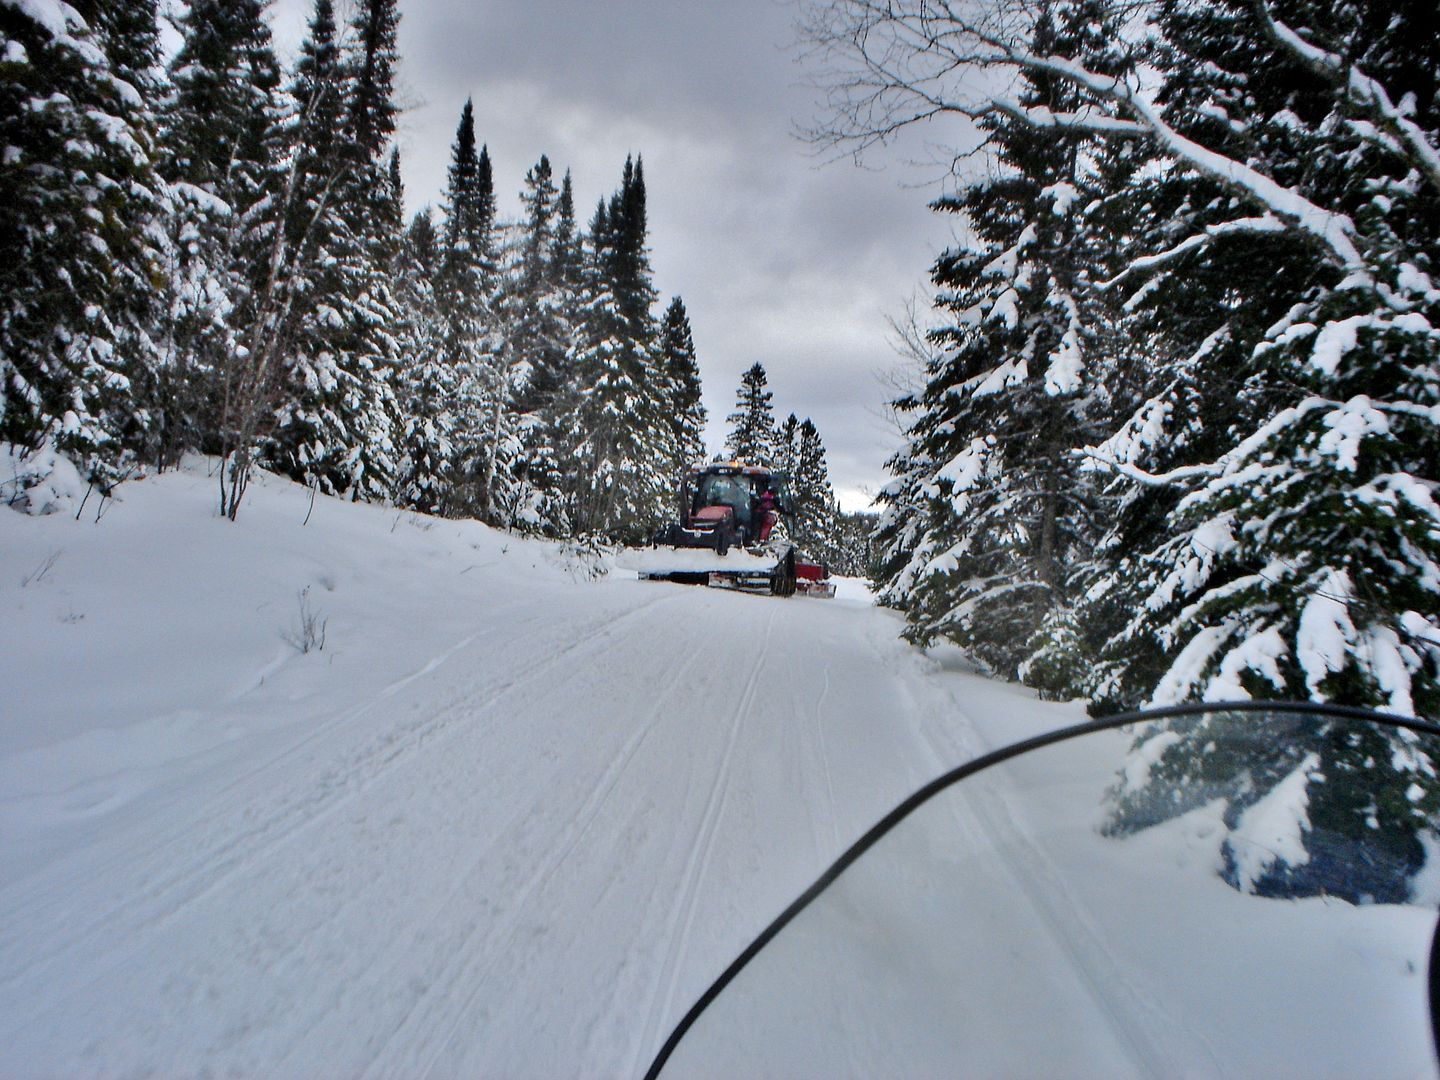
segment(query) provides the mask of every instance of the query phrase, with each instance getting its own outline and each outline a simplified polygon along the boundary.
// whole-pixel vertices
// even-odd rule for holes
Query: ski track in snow
[[[302,830],[316,826],[364,791],[379,775],[404,763],[411,753],[461,720],[472,717],[476,700],[486,701],[488,710],[511,692],[524,691],[530,679],[568,659],[574,652],[597,653],[623,622],[637,617],[663,598],[658,598],[615,619],[606,618],[583,628],[586,634],[598,632],[598,637],[579,636],[571,645],[534,657],[529,664],[492,683],[474,689],[439,712],[416,719],[384,733],[326,771],[303,797],[258,810],[251,803],[243,811],[246,825],[215,849],[194,853],[167,846],[144,852],[128,852],[115,861],[131,863],[142,858],[155,867],[156,880],[139,896],[131,895],[112,908],[87,912],[89,927],[70,937],[58,951],[33,955],[28,963],[10,959],[22,943],[0,938],[0,964],[6,971],[0,986],[10,986],[27,977],[38,965],[64,966],[69,956],[87,951],[98,934],[132,936],[156,929]],[[378,699],[332,721],[276,758],[229,785],[224,794],[283,765],[285,760],[303,752],[322,736],[375,709]],[[233,817],[234,805],[218,800],[213,813],[199,815],[201,827],[188,829],[179,839],[215,837],[219,820]],[[51,886],[14,909],[16,920],[25,921],[35,908],[55,908],[56,896],[79,884],[73,880],[62,887]],[[444,655],[386,688],[381,700],[438,667]]]
[[[825,782],[828,812],[826,816],[830,825],[832,850],[838,852],[843,850],[839,833],[837,814],[839,804],[836,797],[833,775],[830,765],[830,753],[825,735],[826,707],[829,700],[831,688],[831,672],[828,662],[824,669],[824,680],[822,689],[814,708],[817,758],[822,766]]]
[[[697,895],[710,864],[717,826],[724,809],[725,796],[730,780],[738,737],[747,712],[752,708],[767,658],[776,619],[776,611],[767,617],[763,639],[755,651],[755,658],[745,686],[733,710],[723,754],[716,769],[699,825],[689,846],[690,853],[679,892],[666,927],[666,958],[644,1011],[646,1023],[630,1072],[640,1074],[647,1065],[639,1058],[658,1045],[663,1037],[660,1027],[661,1021],[678,1019],[673,1012],[680,969],[684,962],[695,913]],[[663,986],[663,996],[658,1011],[655,1000]]]
[[[574,819],[567,826],[567,833],[558,852],[525,882],[510,909],[510,917],[486,935],[491,945],[513,937],[515,928],[532,895],[552,878],[586,836],[615,790],[620,779],[661,719],[661,708],[651,708],[650,716],[611,760],[598,780],[590,789]],[[486,985],[485,977],[494,963],[494,947],[486,952],[481,970],[460,970],[449,973],[444,981],[452,989],[461,993],[464,1004],[439,1033],[422,1019],[410,1042],[433,1047],[435,1051],[422,1062],[389,1060],[388,1051],[416,1012],[409,1012],[363,1074],[369,1076],[402,1072],[420,1077],[429,1077],[461,1033],[470,1004]],[[696,657],[691,657],[682,674],[694,663]],[[418,1068],[412,1074],[407,1066],[417,1064]],[[462,994],[465,986],[471,987],[469,994]],[[471,950],[461,949],[461,955]]]

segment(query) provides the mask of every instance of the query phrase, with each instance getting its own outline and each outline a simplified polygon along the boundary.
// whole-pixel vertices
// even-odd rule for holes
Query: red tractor
[[[786,537],[780,521],[796,514],[784,474],[730,460],[695,466],[688,471],[681,484],[681,520],[659,531],[653,539],[656,546],[712,549],[721,560],[734,548],[750,557],[750,564],[742,567],[722,564],[703,569],[690,568],[646,573],[647,578],[791,595],[798,590],[812,595],[833,596],[835,591],[825,567],[804,557]]]

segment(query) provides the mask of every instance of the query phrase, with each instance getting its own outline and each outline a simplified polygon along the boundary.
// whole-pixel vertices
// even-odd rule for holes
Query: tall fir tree
[[[574,342],[575,301],[571,287],[574,234],[573,202],[567,173],[564,190],[557,188],[549,159],[544,155],[527,173],[521,199],[524,215],[518,229],[502,297],[502,313],[509,350],[509,365],[515,380],[515,408],[520,417],[521,452],[515,464],[514,521],[528,530],[562,534],[567,530],[562,481],[564,452],[556,439],[555,417],[572,409],[574,402],[569,358]]]
[[[665,311],[661,326],[659,375],[662,380],[665,399],[664,414],[670,423],[667,471],[671,477],[678,477],[687,466],[703,460],[705,451],[703,434],[706,419],[699,368],[689,317],[681,297],[675,296]]]
[[[663,380],[659,378],[655,319],[651,310],[656,294],[650,278],[643,165],[627,158],[620,189],[600,204],[592,221],[582,284],[582,307],[574,364],[580,388],[574,428],[583,475],[577,485],[574,520],[578,529],[620,539],[641,540],[668,516],[672,478],[666,475],[669,422],[664,415]]]
[[[726,418],[730,428],[725,446],[727,453],[733,458],[756,466],[769,467],[775,463],[777,435],[772,404],[773,394],[768,388],[768,377],[762,364],[757,362],[743,374],[737,394],[736,410]]]
[[[441,310],[446,323],[446,352],[457,382],[456,430],[458,505],[486,522],[499,523],[504,507],[504,492],[498,489],[510,475],[510,460],[519,454],[509,378],[497,310],[496,203],[491,162],[486,147],[477,148],[472,101],[465,102],[452,152],[446,200],[447,219],[441,273]]]
[[[454,500],[456,370],[446,354],[444,328],[436,286],[440,265],[440,245],[428,207],[416,214],[399,250],[395,278],[402,313],[398,336],[403,358],[397,395],[402,417],[401,434],[402,463],[397,498],[400,503],[426,513],[444,515],[451,511]]]
[[[825,448],[815,425],[808,417],[796,427],[795,451],[791,485],[795,514],[792,532],[794,538],[808,554],[829,564],[837,564],[843,560],[842,551],[844,544],[839,525],[839,507],[830,480]]]
[[[213,452],[227,450],[234,427],[248,427],[273,405],[266,389],[250,385],[252,349],[265,293],[272,293],[278,271],[273,256],[279,228],[280,178],[285,150],[279,128],[285,121],[286,103],[263,4],[255,0],[233,3],[195,0],[181,24],[184,39],[170,66],[170,89],[162,114],[164,154],[160,163],[174,200],[170,312],[163,337],[166,361],[154,387],[160,427],[157,460],[163,467],[187,447],[199,446]],[[235,424],[236,411],[247,411],[246,423]],[[256,397],[241,410],[237,398]]]
[[[277,388],[276,421],[264,454],[270,464],[297,480],[334,495],[349,491],[351,433],[346,406],[360,394],[350,356],[355,344],[348,292],[361,258],[360,242],[351,229],[342,205],[357,156],[344,130],[352,75],[340,47],[333,0],[317,0],[291,88],[298,113],[293,126],[292,156],[295,184],[283,224],[294,259],[285,285],[291,310],[284,373]]]

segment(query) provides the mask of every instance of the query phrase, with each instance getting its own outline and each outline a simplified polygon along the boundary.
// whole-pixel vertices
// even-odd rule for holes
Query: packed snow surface
[[[866,828],[925,780],[987,749],[1083,718],[1079,705],[1051,705],[974,673],[957,653],[922,654],[898,639],[898,622],[849,582],[835,601],[762,597],[636,580],[636,558],[604,559],[466,524],[311,497],[302,488],[262,475],[234,524],[214,515],[215,481],[199,461],[182,471],[126,484],[121,500],[38,518],[0,511],[0,676],[0,1076],[638,1076],[690,1003],[748,942]],[[1430,915],[1414,910],[1267,902],[1235,893],[1214,877],[1217,836],[1186,821],[1121,842],[1099,836],[1093,797],[1077,815],[1027,793],[1024,772],[964,797],[898,841],[905,869],[880,872],[906,898],[979,889],[944,949],[947,1009],[974,1005],[987,1027],[1040,1050],[1040,1073],[1160,1075],[1180,1063],[1198,1075],[1350,1073],[1367,1024],[1385,1051],[1365,1074],[1432,1075],[1423,1005]],[[877,989],[868,1008],[844,1021],[857,1051],[823,1069],[864,1073],[912,996],[895,989],[906,924],[898,911],[839,973]],[[1183,933],[1148,931],[1135,867],[1157,861],[1181,872]],[[1252,1017],[1267,995],[1288,995],[1319,1027],[1298,1039]],[[1102,785],[1116,776],[1126,740],[1115,734],[1077,757]],[[1217,1052],[1210,998],[1237,1024],[1249,1057]],[[1054,966],[1038,993],[1016,975],[1022,953]],[[948,829],[985,856],[960,874]],[[1055,1016],[1091,1031],[1082,1043],[1052,1035]],[[969,1073],[1014,1071],[981,1050]],[[1043,824],[1065,818],[1066,843],[1046,844]],[[1260,959],[1260,942],[1278,943],[1289,967]],[[939,1047],[927,1064],[952,1075],[958,1063]],[[1154,999],[1186,982],[1168,1013]],[[1225,949],[1251,911],[1265,916]],[[1338,940],[1324,916],[1343,908]],[[1042,769],[1039,790],[1060,789]]]

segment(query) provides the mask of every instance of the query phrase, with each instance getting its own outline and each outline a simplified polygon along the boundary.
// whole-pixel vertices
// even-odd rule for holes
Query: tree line
[[[140,465],[165,470],[195,449],[219,457],[222,511],[234,518],[257,465],[276,470],[327,493],[544,533],[637,540],[670,512],[679,470],[704,454],[699,372],[685,304],[676,296],[660,315],[648,256],[644,161],[627,158],[618,189],[579,224],[570,180],[543,156],[524,176],[519,220],[500,219],[489,152],[477,141],[472,103],[461,111],[441,210],[405,218],[396,128],[397,0],[361,0],[341,26],[332,0],[316,0],[297,59],[287,67],[276,56],[263,0],[193,0],[177,25],[182,43],[171,58],[162,54],[157,0],[0,0],[1,236],[7,256],[0,270],[0,440],[14,446],[12,501],[41,500],[56,454],[72,462],[102,495]]]

